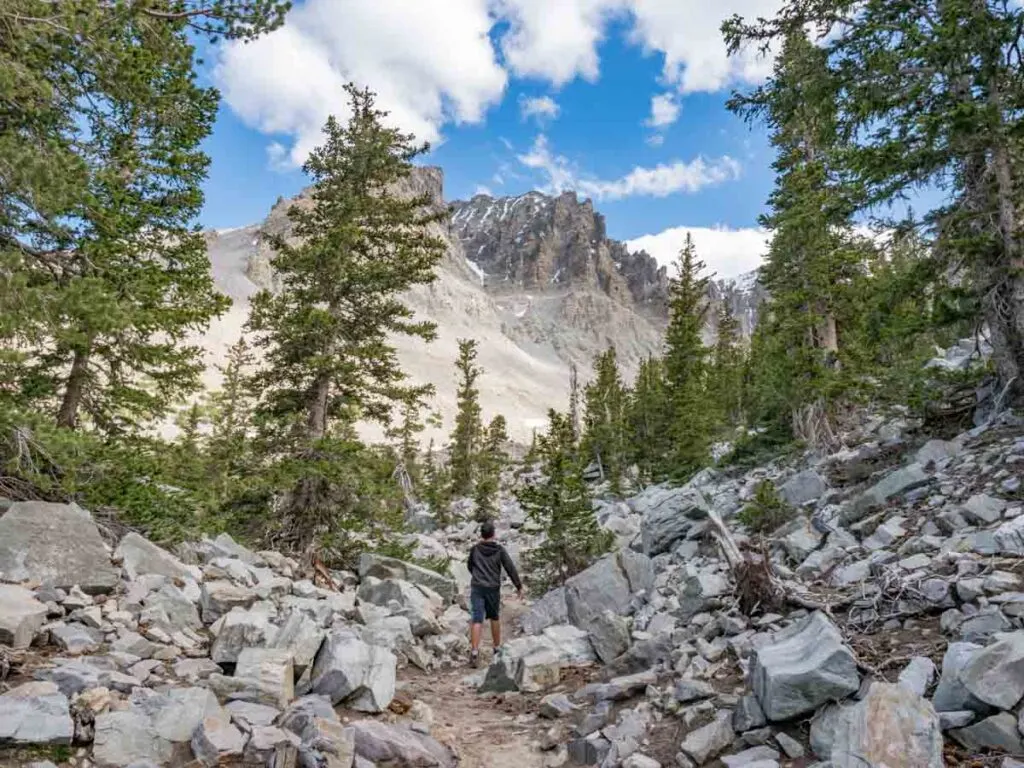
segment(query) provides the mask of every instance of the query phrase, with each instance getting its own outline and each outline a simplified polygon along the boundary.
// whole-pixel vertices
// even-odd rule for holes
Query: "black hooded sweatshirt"
[[[471,573],[471,585],[487,588],[499,588],[501,584],[501,572],[503,567],[517,590],[523,587],[516,568],[511,558],[503,547],[495,541],[481,541],[471,548],[468,560],[468,568]]]

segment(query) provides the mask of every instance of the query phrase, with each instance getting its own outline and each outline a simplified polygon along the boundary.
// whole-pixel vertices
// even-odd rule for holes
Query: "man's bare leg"
[[[501,646],[501,624],[500,620],[493,620],[490,622],[491,626],[491,632],[493,646],[496,652]]]
[[[483,627],[482,623],[472,623],[470,636],[471,648],[473,652],[478,651],[481,640]]]

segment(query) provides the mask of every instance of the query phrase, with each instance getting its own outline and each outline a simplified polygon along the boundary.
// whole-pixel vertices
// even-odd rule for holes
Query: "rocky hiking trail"
[[[226,535],[162,549],[135,532],[110,532],[77,505],[0,501],[0,766],[48,768],[197,768],[204,765],[297,768],[554,768],[579,765],[607,768],[921,768],[1022,768],[1024,752],[1024,420],[1007,415],[962,434],[931,439],[907,420],[872,419],[844,437],[845,446],[829,456],[794,455],[749,469],[704,470],[683,487],[651,486],[625,501],[598,499],[594,515],[616,537],[616,548],[560,587],[528,603],[505,600],[503,654],[485,669],[468,669],[465,554],[478,532],[470,520],[438,531],[426,512],[412,519],[416,558],[451,558],[447,574],[367,553],[353,571],[310,572],[279,552],[249,550]],[[792,509],[790,519],[774,531],[754,536],[736,517],[767,480]],[[513,500],[505,499],[498,522],[499,538],[515,558],[539,542]]]

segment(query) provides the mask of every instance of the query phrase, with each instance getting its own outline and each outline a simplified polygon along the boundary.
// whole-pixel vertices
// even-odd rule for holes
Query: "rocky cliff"
[[[438,339],[431,345],[399,337],[395,340],[403,367],[417,383],[433,383],[438,391],[432,406],[444,417],[444,426],[430,438],[449,434],[455,410],[455,382],[453,367],[459,338],[475,338],[479,344],[479,361],[485,372],[481,382],[484,417],[505,414],[513,437],[528,440],[533,429],[543,424],[548,408],[565,408],[570,366],[576,365],[585,381],[594,357],[609,346],[615,347],[628,379],[642,358],[660,351],[666,315],[667,271],[645,252],[630,252],[623,243],[607,238],[604,216],[569,192],[553,198],[533,191],[520,197],[496,199],[482,196],[453,204],[450,221],[433,224],[433,233],[446,241],[449,247],[434,284],[415,288],[404,297],[419,317],[438,323]],[[234,302],[232,309],[212,326],[204,341],[209,354],[208,386],[217,385],[216,365],[223,362],[226,351],[237,338],[247,317],[249,297],[259,288],[277,289],[264,234],[288,234],[288,207],[309,205],[310,199],[305,192],[292,200],[279,199],[264,221],[243,228],[208,233],[207,239],[216,283]],[[749,275],[732,281],[718,281],[710,291],[711,302],[728,301],[748,334],[756,320],[756,308],[762,296]],[[436,210],[444,209],[443,174],[439,168],[418,168],[400,186],[402,194],[427,196]],[[710,323],[705,337],[713,341],[715,327]]]

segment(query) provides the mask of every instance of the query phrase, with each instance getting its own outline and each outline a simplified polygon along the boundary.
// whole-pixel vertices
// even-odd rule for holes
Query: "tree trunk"
[[[330,389],[330,380],[328,374],[323,374],[314,381],[309,393],[307,420],[307,437],[311,443],[321,439],[326,435],[327,419],[327,406]]]
[[[79,409],[85,392],[85,387],[88,376],[88,368],[91,350],[87,347],[75,350],[71,368],[65,384],[64,395],[58,413],[56,423],[58,427],[73,429],[77,426]]]
[[[1018,241],[1012,169],[1005,143],[1000,140],[993,148],[992,155],[998,204],[998,220],[1003,253],[1001,263],[994,266],[994,285],[986,299],[986,311],[999,375],[1003,385],[1010,388],[1012,401],[1024,390],[1024,383],[1021,378],[1024,373],[1024,262]]]

